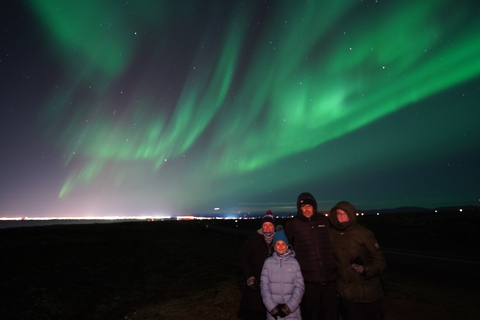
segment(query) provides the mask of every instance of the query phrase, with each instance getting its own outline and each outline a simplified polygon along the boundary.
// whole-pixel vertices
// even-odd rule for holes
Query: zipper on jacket
[[[315,251],[318,258],[318,262],[320,267],[322,267],[322,261],[320,251],[321,248],[319,247],[318,243],[315,242]],[[308,218],[309,223],[311,228],[312,233],[312,237],[315,238],[315,229],[314,222],[310,219],[312,218]]]

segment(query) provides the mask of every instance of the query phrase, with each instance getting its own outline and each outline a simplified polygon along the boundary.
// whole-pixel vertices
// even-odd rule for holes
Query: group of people
[[[286,222],[284,229],[276,223],[273,213],[269,209],[262,219],[260,229],[246,241],[241,253],[241,267],[246,279],[240,306],[240,315],[242,319],[255,320],[273,319],[338,320],[340,312],[343,320],[370,320],[382,319],[382,303],[383,295],[380,276],[387,266],[374,234],[370,230],[357,223],[357,217],[354,205],[346,201],[341,201],[331,209],[328,218],[317,211],[317,202],[312,194],[306,192],[300,194],[297,199],[297,215]]]

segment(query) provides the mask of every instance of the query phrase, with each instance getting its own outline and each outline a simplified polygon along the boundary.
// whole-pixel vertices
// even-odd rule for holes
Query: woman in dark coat
[[[370,230],[358,224],[357,223],[356,209],[352,204],[346,201],[341,201],[331,209],[329,216],[332,226],[331,233],[337,264],[337,291],[340,297],[340,302],[346,314],[348,320],[371,320],[382,319],[382,309],[381,302],[383,298],[382,288],[379,276],[382,274],[386,267],[385,260],[374,235]]]
[[[239,315],[241,319],[256,320],[265,320],[267,316],[267,312],[262,300],[260,289],[260,283],[261,273],[265,260],[272,255],[271,243],[275,234],[276,223],[272,211],[268,210],[267,211],[261,222],[261,228],[248,238],[243,247],[241,252],[240,261],[242,272],[245,277],[245,285],[242,292],[242,297],[240,305],[240,313]]]

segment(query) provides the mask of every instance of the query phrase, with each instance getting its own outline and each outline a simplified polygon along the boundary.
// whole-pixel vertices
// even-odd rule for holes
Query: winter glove
[[[352,264],[351,267],[359,274],[363,274],[364,272],[364,266],[362,265],[356,264]]]
[[[358,256],[351,258],[350,263],[351,264],[364,265],[363,258],[362,260],[361,256]]]
[[[275,307],[270,311],[270,313],[276,320],[278,316],[278,309],[279,308]]]
[[[275,307],[278,309],[278,317],[283,318],[287,316],[287,314],[285,314],[284,309],[286,306],[286,304],[279,304]]]
[[[291,310],[289,309],[288,305],[285,304],[283,308],[282,306],[282,309],[281,309],[285,315],[285,316],[289,316],[291,314]]]
[[[359,274],[363,274],[364,272],[364,264],[363,259],[359,256],[358,256],[351,258],[351,259],[350,263],[352,268]]]
[[[255,291],[259,291],[259,290],[256,280],[254,276],[252,276],[247,279],[247,285],[251,290]]]

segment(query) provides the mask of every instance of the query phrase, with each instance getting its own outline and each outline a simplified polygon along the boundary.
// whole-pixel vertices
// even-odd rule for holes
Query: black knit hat
[[[270,222],[271,223],[276,227],[276,223],[274,217],[274,216],[271,210],[267,210],[265,214],[262,219],[261,223],[262,225],[266,222]]]
[[[304,192],[299,195],[297,199],[297,208],[298,212],[301,212],[301,206],[304,205],[308,204],[313,206],[315,213],[317,210],[317,203],[313,195],[307,192]]]

